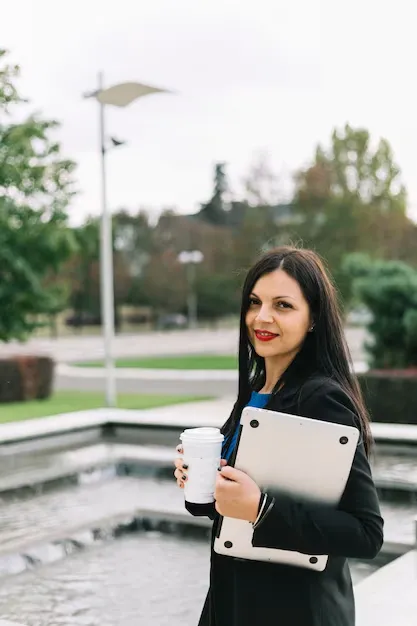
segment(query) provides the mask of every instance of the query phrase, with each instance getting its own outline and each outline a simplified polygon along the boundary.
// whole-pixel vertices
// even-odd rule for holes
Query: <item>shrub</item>
[[[355,295],[371,312],[372,318],[367,327],[373,341],[365,345],[370,357],[369,362],[370,367],[379,369],[394,368],[405,368],[417,366],[417,270],[403,262],[395,261],[378,261],[372,262],[368,260],[364,265],[361,272],[355,267],[356,275],[353,285]]]
[[[48,356],[14,356],[0,359],[0,403],[40,399],[44,399],[50,396],[52,392],[54,371],[54,361]]]
[[[360,375],[359,379],[366,404],[370,412],[372,420],[376,422],[407,424],[417,424],[417,369],[398,371],[387,370],[373,371]]]
[[[0,359],[0,402],[10,402],[23,400],[23,392],[21,372],[17,361],[9,358],[10,359]]]
[[[38,359],[38,376],[37,399],[45,399],[51,396],[53,390],[54,374],[54,362],[52,358],[44,356],[40,356]]]

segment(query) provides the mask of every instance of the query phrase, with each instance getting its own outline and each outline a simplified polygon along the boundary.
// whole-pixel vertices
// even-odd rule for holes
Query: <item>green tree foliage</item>
[[[298,182],[297,193],[299,197],[306,193],[310,196],[313,184],[316,197],[324,200],[328,197],[339,198],[355,198],[363,205],[378,206],[381,210],[390,212],[397,211],[405,214],[406,208],[406,192],[401,180],[400,170],[395,162],[392,149],[387,140],[381,139],[377,145],[373,147],[369,131],[362,128],[354,129],[348,123],[343,130],[335,129],[332,134],[330,144],[327,149],[320,145],[317,147],[313,164],[306,172],[300,172],[296,178]]]
[[[143,286],[147,298],[154,308],[155,312],[158,314],[185,312],[186,308],[187,284],[185,269],[179,262],[177,253],[170,247],[163,251],[157,251],[151,258],[144,271]]]
[[[227,214],[225,204],[225,195],[228,189],[227,180],[224,163],[218,163],[215,165],[214,178],[213,182],[214,184],[213,193],[211,198],[208,203],[202,205],[199,215],[200,219],[214,225],[223,225],[227,223]]]
[[[100,271],[99,267],[100,247],[100,224],[98,218],[88,218],[83,225],[74,229],[74,234],[77,244],[77,250],[66,267],[66,278],[71,286],[71,291],[69,303],[79,321],[78,323],[81,327],[83,318],[88,317],[100,320]]]
[[[274,246],[289,243],[303,244],[317,249],[327,261],[346,302],[359,305],[359,297],[352,287],[354,279],[363,278],[367,270],[365,261],[371,265],[376,258],[393,258],[417,265],[417,228],[407,217],[405,211],[406,195],[389,145],[385,140],[374,146],[367,131],[346,126],[342,131],[334,131],[326,148],[317,148],[312,165],[297,174],[294,201],[283,205],[279,181],[265,155],[257,155],[244,180],[244,193],[240,201],[231,201],[224,164],[218,163],[215,168],[211,200],[196,215],[178,215],[172,210],[163,212],[153,225],[143,211],[132,215],[122,210],[113,215],[115,293],[116,309],[123,304],[152,307],[154,314],[186,313],[188,284],[185,267],[177,259],[182,251],[201,250],[205,259],[196,269],[196,286],[200,319],[212,319],[239,312],[239,289],[245,272],[261,252]],[[78,265],[72,268],[78,306],[93,313],[99,309],[99,276],[98,259],[99,223],[87,223],[77,236],[79,242]],[[404,328],[414,329],[415,317],[407,312]],[[344,264],[345,257],[352,253],[357,254]]]
[[[197,283],[198,309],[199,317],[208,320],[215,320],[237,314],[240,307],[240,292],[241,282],[236,273],[217,273],[215,274],[206,272],[201,275]]]
[[[143,305],[149,302],[143,286],[143,271],[149,261],[151,249],[153,244],[152,231],[147,215],[143,212],[132,215],[123,209],[113,215],[112,222],[113,250],[114,291],[115,299],[115,317],[118,321],[120,306],[124,304],[135,305]],[[91,217],[86,220],[84,224],[73,231],[78,245],[76,253],[72,257],[66,268],[66,275],[71,284],[71,294],[69,302],[81,327],[83,318],[93,320],[100,320],[101,316],[100,255],[100,219]]]
[[[412,366],[417,366],[417,270],[401,261],[372,261],[365,257],[361,258],[357,257],[346,262],[345,270],[352,272],[354,290],[356,298],[365,304],[373,316],[368,329],[372,337],[372,342],[367,346],[370,356],[370,366],[377,368],[406,368]]]
[[[243,178],[244,194],[245,201],[250,205],[256,207],[264,207],[273,206],[279,204],[282,200],[279,178],[273,169],[269,161],[268,154],[264,152],[259,152],[251,164],[249,170]]]
[[[116,212],[113,218],[113,227],[115,258],[115,293],[117,302],[143,306],[149,304],[149,298],[144,286],[144,271],[156,247],[153,235],[153,228],[146,213],[140,210],[135,214],[131,214],[124,210]]]
[[[33,114],[18,122],[13,121],[12,112],[26,103],[19,95],[14,84],[19,74],[19,68],[6,63],[6,52],[0,49],[0,312],[0,340],[7,341],[16,338],[22,338],[37,325],[36,319],[37,315],[54,313],[64,305],[64,286],[54,279],[73,249],[74,243],[72,234],[67,225],[66,209],[73,194],[72,174],[75,166],[72,161],[60,158],[60,144],[51,139],[51,134],[58,126],[57,122],[45,120]]]
[[[367,130],[346,125],[343,130],[334,130],[328,147],[318,146],[311,166],[297,173],[295,179],[294,209],[300,219],[296,234],[305,244],[318,250],[327,260],[334,274],[345,301],[349,301],[352,291],[348,276],[341,270],[345,255],[354,252],[370,252],[373,258],[400,258],[410,262],[415,254],[415,246],[410,245],[415,228],[406,215],[406,191],[401,181],[400,170],[394,160],[392,149],[384,138],[374,145]]]

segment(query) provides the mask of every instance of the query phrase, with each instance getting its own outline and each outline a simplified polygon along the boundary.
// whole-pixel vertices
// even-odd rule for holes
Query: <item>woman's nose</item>
[[[273,317],[272,313],[269,308],[265,307],[261,307],[257,316],[257,320],[263,322],[268,323],[272,323],[273,321]]]

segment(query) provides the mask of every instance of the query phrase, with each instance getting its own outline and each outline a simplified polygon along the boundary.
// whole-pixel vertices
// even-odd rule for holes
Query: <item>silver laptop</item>
[[[262,490],[290,494],[301,501],[317,502],[337,507],[348,479],[359,438],[358,428],[247,406],[242,413],[236,458],[232,464],[252,477]],[[253,525],[247,521],[224,517],[220,521],[214,548],[216,553],[244,559],[282,563],[322,571],[326,568],[328,555],[308,555],[292,551],[252,547]]]

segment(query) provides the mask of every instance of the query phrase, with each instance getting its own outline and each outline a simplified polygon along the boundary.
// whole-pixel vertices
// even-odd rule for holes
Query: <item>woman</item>
[[[329,556],[327,568],[322,572],[284,565],[236,559],[211,552],[210,588],[198,626],[355,626],[355,616],[353,590],[347,558],[373,559],[383,544],[383,523],[368,460],[371,444],[370,426],[357,381],[351,370],[351,360],[345,338],[335,290],[319,257],[313,251],[282,247],[266,253],[249,271],[243,289],[240,329],[238,399],[223,429],[225,436],[222,466],[219,472],[214,505],[186,505],[193,515],[207,515],[214,520],[213,541],[220,515],[246,520],[254,524],[253,545]],[[262,493],[250,476],[227,465],[235,446],[235,437],[242,410],[248,404],[275,410],[358,427],[361,435],[346,488],[337,509],[299,501],[287,495]],[[181,488],[187,477],[187,469],[177,458],[175,475]]]

